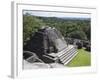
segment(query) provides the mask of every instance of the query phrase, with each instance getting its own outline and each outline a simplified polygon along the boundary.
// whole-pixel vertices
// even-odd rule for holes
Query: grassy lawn
[[[84,50],[84,49],[80,49],[79,48],[78,53],[72,60],[73,61],[71,61],[65,66],[72,67],[85,66],[90,66],[91,64],[91,56],[90,52]]]

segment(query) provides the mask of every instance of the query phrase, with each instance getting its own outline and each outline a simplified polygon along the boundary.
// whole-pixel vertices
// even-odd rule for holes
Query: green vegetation
[[[35,17],[28,15],[24,15],[23,18],[23,32],[24,44],[25,42],[26,41],[30,39],[30,38],[34,33],[35,32],[41,27],[39,26],[43,26],[44,25],[43,21]]]
[[[65,18],[49,17],[43,17],[35,16],[28,14],[23,14],[23,41],[24,39],[23,44],[26,44],[27,41],[31,39],[29,38],[32,37],[36,31],[42,27],[43,26],[48,26],[57,28],[62,34],[66,39],[66,37],[70,38],[74,38],[82,40],[90,41],[91,39],[91,26],[90,28],[91,24],[90,26],[91,20],[89,18],[85,19],[75,18]],[[87,66],[91,65],[91,56],[90,52],[88,52],[83,49],[79,49],[78,52],[78,53],[71,62],[69,62],[66,66],[72,67],[81,66]]]
[[[65,18],[49,17],[41,17],[35,16],[28,14],[23,14],[23,39],[25,44],[27,40],[29,40],[32,35],[34,35],[34,31],[35,32],[40,28],[43,26],[48,26],[57,28],[62,34],[64,37],[75,38],[83,40],[89,40],[89,42],[91,37],[90,34],[91,36],[90,32],[91,34],[90,30],[91,29],[90,26],[90,20],[89,18],[85,19],[75,18]]]
[[[71,67],[84,66],[90,66],[91,64],[91,56],[90,52],[86,51],[83,49],[79,49],[78,52],[78,54],[73,58],[71,62],[70,62],[65,66]]]
[[[84,40],[84,39],[87,40],[86,34],[82,31],[75,30],[77,31],[70,32],[68,37],[71,37],[72,38]]]

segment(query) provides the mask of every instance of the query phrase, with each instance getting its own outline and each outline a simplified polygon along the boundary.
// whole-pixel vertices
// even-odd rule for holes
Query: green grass
[[[86,51],[83,49],[78,49],[78,53],[66,66],[70,67],[74,67],[85,66],[90,66],[91,64],[91,56],[90,52]]]

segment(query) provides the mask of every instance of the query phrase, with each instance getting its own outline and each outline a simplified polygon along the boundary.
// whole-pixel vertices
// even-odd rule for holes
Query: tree
[[[40,26],[48,26],[57,28],[62,34],[64,37],[68,37],[75,38],[79,39],[88,40],[90,41],[91,37],[91,32],[90,19],[81,19],[71,18],[73,19],[69,18],[64,18],[50,17],[41,17],[35,16],[28,14],[24,14],[23,17],[23,36],[24,42],[25,42],[30,39],[31,36],[34,35],[34,31],[35,32],[40,28],[42,27]]]
[[[84,40],[87,40],[87,38],[86,34],[82,31],[74,31],[70,33],[69,32],[68,37],[73,38]]]
[[[34,16],[32,16],[28,14],[29,15],[24,15],[23,18],[23,35],[24,43],[28,40],[29,40],[32,35],[34,35],[34,31],[35,32],[40,28],[45,25],[42,20],[41,20]]]

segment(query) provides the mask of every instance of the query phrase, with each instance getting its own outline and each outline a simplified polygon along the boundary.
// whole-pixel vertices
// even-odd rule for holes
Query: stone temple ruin
[[[45,27],[41,29],[40,29],[36,32],[35,33],[27,43],[24,47],[23,56],[24,61],[30,64],[38,63],[42,64],[40,63],[49,64],[55,63],[62,64],[63,66],[65,65],[73,59],[77,53],[77,47],[76,49],[75,45],[68,45],[64,38],[61,34],[60,31],[57,30],[57,29],[49,27]]]

